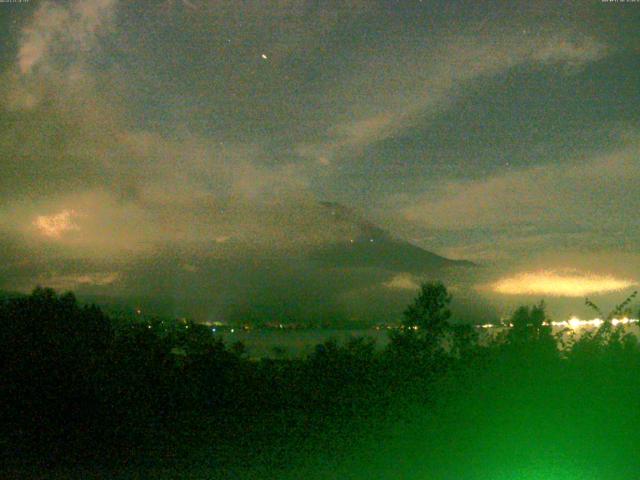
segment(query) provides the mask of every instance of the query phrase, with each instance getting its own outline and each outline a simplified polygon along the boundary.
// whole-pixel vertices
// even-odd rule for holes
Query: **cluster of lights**
[[[604,322],[604,320],[598,318],[591,320],[581,320],[576,317],[571,317],[568,321],[560,322],[551,322],[553,326],[569,327],[573,329],[587,326],[594,327],[600,327]],[[625,318],[617,319],[615,318],[610,321],[613,326],[622,325],[626,325],[632,323],[636,323],[639,321],[636,319],[631,319],[624,317]]]
[[[594,327],[598,328],[604,324],[605,320],[598,318],[590,320],[582,320],[576,317],[572,317],[568,320],[564,321],[559,321],[543,322],[543,326],[549,326],[576,329],[587,327]],[[609,320],[613,326],[634,324],[639,322],[640,320],[625,317],[621,318],[616,318]],[[499,325],[487,323],[477,326],[480,328],[486,329],[495,328],[514,327],[512,323],[498,324]]]

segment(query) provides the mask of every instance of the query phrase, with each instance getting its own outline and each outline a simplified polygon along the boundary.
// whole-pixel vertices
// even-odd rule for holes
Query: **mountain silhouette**
[[[394,236],[385,230],[360,217],[355,211],[336,202],[321,202],[321,205],[327,209],[327,213],[335,222],[350,225],[355,233],[352,238],[320,248],[312,254],[312,258],[326,266],[333,265],[337,267],[364,267],[377,268],[385,270],[407,272],[416,274],[429,273],[443,269],[462,267],[474,267],[475,263],[465,260],[453,260],[429,251]]]

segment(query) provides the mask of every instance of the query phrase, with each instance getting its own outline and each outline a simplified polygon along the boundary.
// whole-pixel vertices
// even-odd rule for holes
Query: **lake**
[[[249,356],[253,358],[274,357],[280,355],[289,357],[306,355],[314,351],[316,345],[320,344],[330,339],[335,339],[339,344],[343,344],[351,338],[366,337],[374,339],[378,348],[382,349],[388,342],[388,330],[371,328],[367,329],[346,330],[342,329],[257,329],[247,330],[237,329],[233,332],[227,331],[219,334],[229,345],[239,341],[243,343],[247,349]]]
[[[342,329],[254,329],[248,330],[236,329],[232,332],[228,330],[216,334],[223,338],[226,343],[230,345],[238,341],[244,344],[250,357],[257,358],[285,356],[285,357],[304,356],[313,352],[316,346],[330,339],[334,339],[340,344],[346,343],[350,338],[365,337],[373,339],[378,349],[382,349],[388,344],[390,330],[373,328],[348,330]],[[578,338],[582,333],[594,330],[596,326],[585,322],[580,325],[574,323],[573,328],[563,325],[554,325],[553,329],[556,334],[566,328],[574,332]],[[481,339],[500,334],[506,327],[494,327],[492,328],[477,328]],[[637,322],[624,325],[626,331],[640,337],[640,329]]]

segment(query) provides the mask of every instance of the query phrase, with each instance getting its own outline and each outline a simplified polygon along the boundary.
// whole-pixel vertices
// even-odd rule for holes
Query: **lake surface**
[[[331,339],[335,340],[340,344],[346,343],[350,338],[365,337],[375,340],[376,348],[383,349],[389,342],[389,336],[390,330],[384,329],[369,328],[352,330],[336,329],[257,329],[247,330],[237,329],[233,332],[227,331],[215,334],[223,338],[228,345],[238,342],[242,342],[251,358],[275,357],[282,356],[287,357],[304,356],[312,353],[317,345]],[[496,335],[504,331],[504,326],[494,328],[477,328],[481,339]],[[635,324],[624,325],[625,331],[632,333],[640,338],[640,328],[636,322]],[[578,339],[583,332],[592,331],[596,328],[590,325],[573,329]],[[553,326],[554,333],[561,331],[565,327]]]
[[[345,344],[350,338],[365,337],[372,338],[376,342],[376,347],[382,349],[388,344],[388,329],[366,329],[349,330],[339,329],[269,329],[237,330],[232,333],[228,331],[219,334],[229,345],[239,341],[243,343],[247,349],[249,356],[255,358],[283,356],[290,357],[311,354],[317,345],[334,338],[339,344]]]

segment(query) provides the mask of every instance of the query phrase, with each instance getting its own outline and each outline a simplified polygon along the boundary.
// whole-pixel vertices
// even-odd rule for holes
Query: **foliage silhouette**
[[[73,294],[59,295],[51,289],[36,288],[31,295],[0,300],[0,459],[6,464],[39,464],[48,468],[63,464],[104,466],[158,464],[181,465],[215,460],[219,478],[228,467],[258,463],[269,470],[294,468],[295,458],[282,452],[307,452],[311,455],[338,456],[369,436],[379,443],[382,425],[394,424],[404,432],[419,418],[426,419],[419,430],[429,448],[420,451],[434,466],[448,457],[435,455],[446,445],[465,445],[450,439],[500,427],[508,434],[512,420],[547,428],[551,439],[562,445],[565,430],[577,427],[581,435],[594,434],[607,417],[631,439],[640,441],[637,417],[599,415],[622,396],[640,395],[640,352],[636,337],[606,321],[598,330],[584,332],[560,349],[542,303],[516,308],[505,335],[479,337],[476,327],[458,324],[449,309],[452,298],[442,283],[425,283],[404,313],[403,327],[391,332],[389,344],[383,348],[370,339],[355,338],[343,343],[328,339],[307,356],[251,359],[242,344],[228,346],[206,326],[191,322],[133,316],[128,322],[112,320],[96,306],[81,306]],[[620,303],[619,313],[630,306],[630,300]],[[553,409],[546,408],[552,399],[557,401]],[[491,448],[485,455],[498,455]],[[523,447],[529,439],[521,437]]]
[[[630,305],[639,292],[635,291],[634,292],[619,304],[617,304],[606,316],[602,311],[597,305],[588,298],[585,299],[585,304],[588,306],[598,314],[599,318],[605,321],[610,321],[621,316],[630,317],[631,313]]]
[[[424,351],[431,353],[441,350],[444,337],[450,330],[449,320],[451,316],[449,305],[452,299],[445,286],[439,282],[425,282],[421,284],[419,293],[410,305],[403,312],[403,320],[401,329],[392,333],[391,344],[405,350]]]

